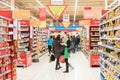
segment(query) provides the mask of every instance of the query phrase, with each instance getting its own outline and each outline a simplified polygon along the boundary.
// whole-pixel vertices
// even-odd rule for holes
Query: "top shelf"
[[[102,16],[101,18],[105,17],[107,14],[114,10],[118,7],[120,6],[120,2],[119,4],[115,6],[115,7],[111,9]]]

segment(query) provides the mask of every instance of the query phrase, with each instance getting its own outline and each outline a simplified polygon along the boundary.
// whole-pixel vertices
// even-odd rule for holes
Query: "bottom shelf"
[[[85,49],[84,48],[84,53],[85,57],[89,60],[89,54],[87,50]]]

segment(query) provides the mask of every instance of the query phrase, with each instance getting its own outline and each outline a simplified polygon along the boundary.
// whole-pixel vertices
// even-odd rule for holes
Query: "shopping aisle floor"
[[[100,80],[100,72],[99,68],[91,68],[89,67],[89,63],[88,61],[82,52],[76,52],[75,54],[71,54],[71,57],[69,59],[70,64],[75,67],[73,68],[75,69],[71,69],[70,67],[70,72],[68,73],[63,73],[63,72],[65,69],[65,64],[61,64],[62,68],[61,69],[56,71],[55,68],[55,62],[53,62],[49,63],[49,59],[48,54],[46,54],[41,57],[40,58],[40,62],[38,63],[33,63],[30,67],[26,68],[22,69],[24,68],[18,68],[17,71],[17,80]]]

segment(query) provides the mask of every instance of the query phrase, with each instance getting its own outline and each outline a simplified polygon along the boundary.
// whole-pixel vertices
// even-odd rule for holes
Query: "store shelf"
[[[3,58],[8,57],[12,54],[7,54],[3,55],[0,55],[0,58]]]
[[[5,71],[4,73],[0,74],[0,77],[11,72],[11,70],[7,70],[9,71]]]
[[[109,61],[102,59],[105,63],[112,67],[112,70],[113,68],[116,72],[120,73],[120,70],[111,64]]]
[[[120,40],[120,38],[102,38],[104,37],[100,38],[100,39],[111,40]]]
[[[98,42],[100,40],[90,40],[93,42]]]
[[[33,51],[32,56],[38,53],[34,52]]]
[[[93,47],[98,47],[100,45],[90,45]]]
[[[101,45],[100,46],[108,48],[116,51],[120,51],[120,49],[116,48],[103,44]]]
[[[117,5],[113,8],[111,9],[102,16],[101,18],[105,17],[107,14],[114,10],[120,6],[120,4]]]
[[[119,16],[114,17],[106,21],[104,21],[99,25],[102,25],[112,21],[116,20],[120,18],[120,14]]]
[[[93,37],[98,37],[100,35],[90,35]]]
[[[8,20],[12,20],[9,18],[7,18],[3,16],[0,16],[0,18],[1,18]]]
[[[8,62],[10,63],[0,65],[0,67],[5,66],[11,64],[11,62]]]
[[[104,52],[101,50],[99,50],[99,52],[110,57],[110,58],[114,59],[118,62],[120,63],[120,59],[117,58],[111,55],[110,53]]]
[[[9,49],[12,47],[3,47],[1,48],[0,49],[0,50]]]
[[[10,24],[12,24],[10,20],[12,20],[4,17],[1,17],[0,15],[0,31],[1,29],[0,34],[2,36],[0,40],[1,49],[0,47],[1,52],[0,59],[2,59],[2,63],[1,61],[2,64],[0,65],[1,69],[3,67],[4,68],[5,66],[5,68],[6,71],[0,74],[0,78],[1,76],[4,77],[4,80],[13,80],[12,77],[13,79],[13,74],[12,76],[13,72],[13,67],[12,66],[14,65],[13,61],[14,57],[11,57],[11,54],[15,54],[13,52],[15,51],[10,52],[12,51],[9,51],[12,45],[14,48],[13,35],[13,27],[9,27]],[[10,77],[8,79],[7,77],[8,73]],[[9,66],[10,68],[9,67],[10,70],[6,70],[7,69],[8,69]],[[10,62],[7,62],[8,61]]]
[[[91,32],[99,32],[99,30],[91,30]]]
[[[108,28],[109,29],[100,30],[100,32],[111,31],[116,30],[120,30],[120,24],[119,26]]]
[[[116,76],[114,76],[112,72],[111,72],[100,63],[101,67],[105,69],[112,77],[114,77],[115,80],[118,80]],[[108,80],[107,77],[106,79]]]

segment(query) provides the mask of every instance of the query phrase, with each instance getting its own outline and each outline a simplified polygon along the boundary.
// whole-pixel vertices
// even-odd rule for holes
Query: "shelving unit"
[[[39,26],[38,28],[38,26],[34,26],[33,29],[33,37],[31,46],[32,52],[32,61],[35,62],[39,62],[39,56],[38,55],[40,54],[39,50],[38,46],[39,48],[38,36],[39,38],[38,33]]]
[[[90,49],[98,49],[99,36],[99,26],[90,26]]]
[[[45,30],[41,28],[36,26],[36,27],[33,28],[33,34],[32,47],[33,63],[34,62],[38,62],[39,57],[48,52],[46,51],[48,50],[47,47],[47,43],[46,42],[48,38],[48,32]]]
[[[9,24],[11,23],[11,19],[10,19],[0,16],[0,80],[16,80],[16,66],[13,65],[16,65],[16,56],[15,58],[16,55],[13,50],[11,53],[12,46],[13,47],[14,47],[13,44],[14,44],[13,37],[13,28],[8,26],[10,25]]]
[[[120,48],[119,50],[120,46],[120,32],[119,34],[120,30],[120,4],[119,2],[116,6],[109,10],[106,14],[102,16],[101,20],[100,31],[100,35],[101,39],[100,37],[102,43],[101,46],[100,51],[99,51],[101,55],[100,63],[101,69],[101,79],[104,80],[120,80]]]
[[[20,34],[21,32],[21,41],[20,46],[25,46],[25,48],[27,48],[29,52],[30,48],[30,26],[26,25],[22,25],[22,22],[20,27],[21,31]]]
[[[19,24],[18,31],[18,36],[19,34],[18,39],[18,61],[17,66],[21,66],[26,67],[30,66],[32,63],[32,55],[30,51],[30,21],[28,20],[20,20],[18,21],[20,25]]]
[[[48,39],[48,32],[46,30],[39,28],[38,31],[38,37],[39,35],[38,39],[39,45],[39,49],[40,53],[44,54],[45,53],[46,53],[48,49],[46,48],[48,47],[46,42]]]

